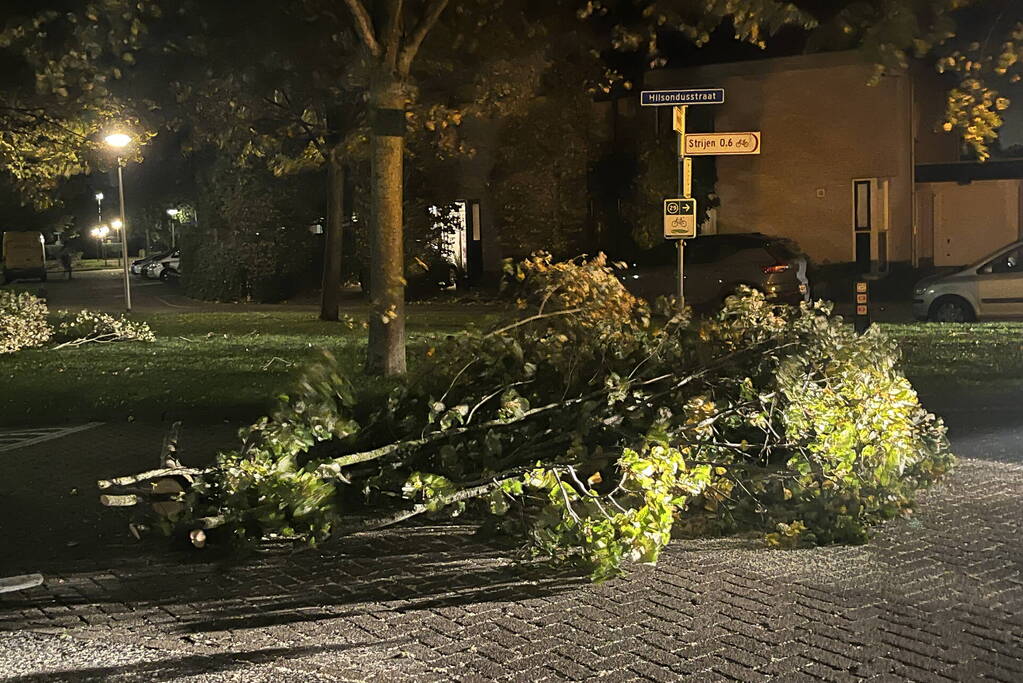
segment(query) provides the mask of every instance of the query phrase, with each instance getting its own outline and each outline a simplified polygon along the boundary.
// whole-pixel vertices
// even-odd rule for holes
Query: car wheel
[[[160,271],[159,278],[162,282],[168,280],[169,276],[169,270],[166,268]]]
[[[946,296],[940,298],[932,304],[928,317],[932,322],[953,323],[960,323],[971,322],[976,318],[973,310],[969,303],[960,297],[956,296]]]

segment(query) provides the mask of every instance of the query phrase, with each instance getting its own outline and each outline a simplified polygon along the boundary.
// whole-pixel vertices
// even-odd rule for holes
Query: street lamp
[[[170,224],[172,241],[171,245],[172,249],[176,247],[175,222],[177,222],[177,218],[180,213],[180,210],[176,208],[168,208],[166,211],[167,215],[171,218],[171,226]]]
[[[110,223],[110,228],[114,230],[118,235],[118,239],[121,239],[122,243],[124,243],[123,236],[120,232],[123,226],[123,222],[119,218],[114,218]]]
[[[104,194],[101,192],[97,192],[95,195],[96,202],[97,200],[98,216],[99,222],[102,223],[102,202],[104,198]]]
[[[101,225],[94,228],[89,233],[96,239],[101,251],[101,255],[104,261],[104,265],[106,265],[105,244],[105,239],[110,229],[105,225]]]
[[[123,181],[123,158],[119,153],[117,158],[118,168],[118,183],[120,206],[120,224],[123,229],[121,235],[125,300],[126,311],[131,312],[131,297],[129,273],[127,241],[128,235],[126,226]],[[131,137],[123,133],[114,133],[105,137],[105,142],[109,147],[120,150],[128,146],[132,141]]]

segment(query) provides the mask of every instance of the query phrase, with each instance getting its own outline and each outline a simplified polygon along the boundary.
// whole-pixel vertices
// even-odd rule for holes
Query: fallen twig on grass
[[[262,366],[262,370],[266,372],[274,362],[278,362],[283,363],[286,367],[290,367],[294,365],[294,363],[281,358],[276,356],[274,356],[269,360]]]

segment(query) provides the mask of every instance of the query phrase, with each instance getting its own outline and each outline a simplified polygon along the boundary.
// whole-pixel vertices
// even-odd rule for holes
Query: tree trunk
[[[342,255],[344,215],[343,202],[345,175],[340,149],[335,145],[328,154],[328,210],[324,252],[320,319],[333,322],[339,320],[340,290],[342,274]]]
[[[401,82],[391,74],[384,74],[375,78],[371,87],[370,100],[373,129],[371,144],[371,198],[372,224],[371,241],[370,312],[367,369],[370,373],[391,376],[404,374],[406,370],[404,293],[403,216],[403,167],[405,98]]]

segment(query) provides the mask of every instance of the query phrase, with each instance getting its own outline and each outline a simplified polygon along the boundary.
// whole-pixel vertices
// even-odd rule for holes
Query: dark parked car
[[[717,306],[742,284],[764,293],[769,300],[784,303],[796,303],[809,300],[808,259],[793,241],[756,233],[737,233],[702,236],[685,242],[684,294],[687,304],[697,307]],[[623,282],[631,292],[652,301],[658,296],[675,294],[677,287],[676,262],[676,245],[669,241],[649,251],[633,261],[630,268],[622,273]]]

